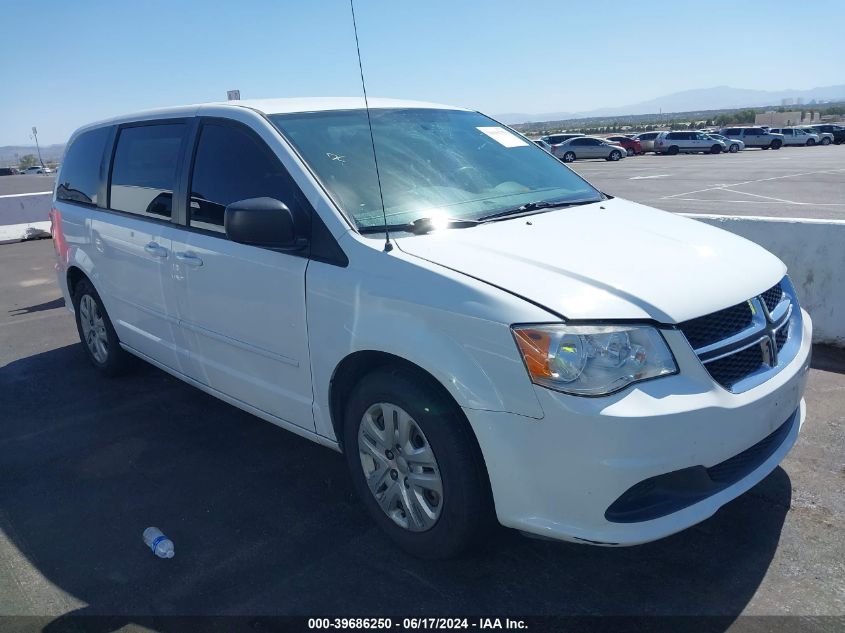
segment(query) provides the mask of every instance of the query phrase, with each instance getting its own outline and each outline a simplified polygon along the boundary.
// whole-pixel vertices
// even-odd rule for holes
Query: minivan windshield
[[[366,110],[341,110],[269,115],[270,119],[302,156],[342,211],[361,229],[385,226],[406,225],[423,218],[438,219],[475,220],[525,206],[536,208],[545,207],[602,200],[602,194],[547,152],[479,113],[445,109],[416,108],[380,109],[370,111],[384,204],[383,213]]]

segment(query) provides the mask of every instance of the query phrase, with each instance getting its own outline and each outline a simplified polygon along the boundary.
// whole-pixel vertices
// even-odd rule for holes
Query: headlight
[[[678,373],[676,363],[662,336],[656,328],[643,325],[577,325],[556,324],[513,326],[512,330],[532,381],[536,384],[569,394],[591,396],[610,394],[638,381]]]

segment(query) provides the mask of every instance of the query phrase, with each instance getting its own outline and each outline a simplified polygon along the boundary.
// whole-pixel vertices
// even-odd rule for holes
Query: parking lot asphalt
[[[22,175],[4,176],[0,177],[0,196],[27,193],[37,193],[41,192],[52,191],[54,187],[55,179],[54,175],[43,174],[41,175],[34,174],[30,175]]]
[[[0,610],[0,615],[40,615],[68,625],[67,615],[102,614],[120,616],[110,631],[142,614],[268,614],[438,616],[454,614],[653,615],[709,614],[727,616],[717,628],[728,628],[740,614],[825,616],[845,613],[845,467],[845,353],[817,348],[807,390],[808,416],[796,447],[769,477],[702,524],[656,543],[619,549],[532,540],[502,528],[481,553],[458,561],[426,562],[407,557],[383,536],[354,496],[341,456],[231,407],[140,361],[128,377],[102,379],[88,363],[54,280],[50,240],[0,246]],[[140,532],[155,524],[175,541],[175,559],[158,560],[143,545]],[[809,622],[819,630],[834,630],[839,619],[792,620],[789,631]]]
[[[779,150],[748,149],[734,154],[682,154],[674,156],[648,154],[626,158],[616,163],[600,160],[578,161],[570,164],[572,168],[606,193],[673,212],[831,219],[845,219],[845,144],[822,147],[785,147]]]

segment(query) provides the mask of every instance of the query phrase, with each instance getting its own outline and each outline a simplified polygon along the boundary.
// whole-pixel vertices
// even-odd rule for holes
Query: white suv
[[[749,241],[699,222],[603,194],[535,144],[475,111],[417,102],[374,100],[371,104],[374,148],[361,99],[296,99],[234,102],[158,110],[87,125],[72,136],[58,176],[51,215],[59,285],[75,318],[87,359],[104,374],[117,375],[133,355],[233,405],[346,455],[351,483],[375,520],[402,548],[421,556],[446,558],[477,542],[489,520],[542,537],[605,545],[629,545],[664,537],[701,521],[770,474],[794,444],[805,416],[804,391],[810,355],[811,324],[779,259]]]

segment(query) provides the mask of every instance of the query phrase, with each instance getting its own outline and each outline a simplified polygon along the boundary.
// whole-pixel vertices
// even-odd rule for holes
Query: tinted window
[[[765,134],[765,131],[761,128],[746,128],[745,133],[746,134],[752,135],[756,135]]]
[[[172,196],[175,184],[179,156],[185,133],[185,126],[182,122],[123,128],[119,134],[112,168],[110,198],[110,205],[112,209],[160,218],[170,218],[172,211]]]
[[[571,146],[584,146],[589,144],[588,139],[584,138],[574,138],[570,143]]]
[[[267,197],[274,198],[288,205],[291,210],[302,206],[301,194],[293,181],[266,144],[246,129],[232,125],[207,123],[202,128],[196,154],[191,185],[190,210],[190,226],[223,232],[225,207],[230,203],[250,198]]]
[[[61,200],[96,205],[100,183],[100,168],[105,144],[111,129],[104,127],[85,132],[78,136],[69,147],[65,155],[60,171],[56,193],[56,197]]]
[[[724,134],[729,135],[737,135],[741,132],[739,128],[729,128],[724,130]]]
[[[639,135],[638,139],[643,140],[652,140],[656,138],[658,134],[658,133],[654,132],[652,133],[647,133]]]
[[[603,144],[601,140],[590,138],[584,139],[585,141],[584,145],[595,146],[601,145]]]

